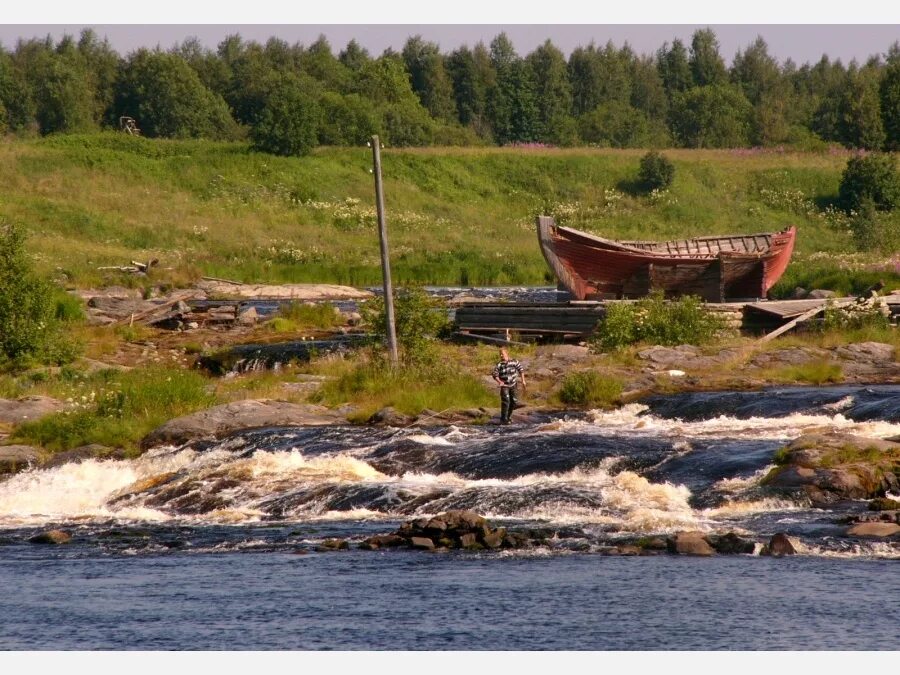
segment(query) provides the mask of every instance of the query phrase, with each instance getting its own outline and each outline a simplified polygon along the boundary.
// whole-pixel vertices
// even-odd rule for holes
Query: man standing
[[[500,348],[500,360],[492,371],[492,378],[500,385],[501,403],[501,424],[508,425],[513,411],[517,406],[517,388],[520,375],[523,391],[526,386],[523,365],[517,360],[510,360],[508,353],[505,348]]]

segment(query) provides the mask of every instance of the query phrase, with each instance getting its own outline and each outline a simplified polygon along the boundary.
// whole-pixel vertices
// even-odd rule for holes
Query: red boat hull
[[[638,298],[660,289],[669,297],[697,295],[708,301],[717,302],[732,298],[763,298],[784,272],[792,255],[797,228],[791,227],[781,232],[691,239],[666,242],[618,242],[556,225],[551,217],[539,216],[537,224],[539,241],[545,258],[563,286],[577,299]]]

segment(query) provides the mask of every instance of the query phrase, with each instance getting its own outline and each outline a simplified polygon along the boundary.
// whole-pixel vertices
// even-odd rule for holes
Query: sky
[[[730,63],[735,53],[762,36],[779,62],[790,58],[799,64],[818,61],[824,53],[833,59],[865,61],[869,56],[886,52],[892,43],[900,41],[900,1],[872,0],[754,0],[742,4],[717,0],[642,0],[638,2],[566,0],[452,0],[443,3],[418,0],[340,0],[329,2],[310,0],[254,0],[248,3],[217,0],[156,0],[144,3],[126,3],[119,0],[42,0],[38,2],[5,2],[0,5],[0,43],[9,50],[20,37],[76,35],[85,27],[92,27],[123,55],[142,46],[167,49],[193,35],[212,49],[227,35],[238,33],[244,38],[263,42],[273,35],[293,44],[308,44],[324,33],[336,52],[354,38],[376,56],[389,47],[399,51],[409,36],[416,35],[438,43],[445,54],[463,44],[487,43],[502,30],[509,35],[520,54],[525,55],[549,37],[567,56],[576,46],[611,41],[619,47],[627,42],[637,53],[653,53],[665,42],[679,37],[688,44],[695,29],[710,26],[716,31],[723,57]]]

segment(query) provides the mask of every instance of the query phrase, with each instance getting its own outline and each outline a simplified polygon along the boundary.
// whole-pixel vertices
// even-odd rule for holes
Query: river
[[[841,503],[826,511],[762,493],[758,483],[771,467],[773,451],[807,430],[835,429],[878,438],[900,436],[900,386],[867,387],[798,388],[657,397],[613,411],[575,414],[509,427],[440,427],[406,430],[347,427],[276,428],[243,432],[217,442],[155,448],[134,461],[90,461],[19,474],[0,483],[0,628],[1,649],[894,649],[900,617],[900,542],[848,538],[840,519],[867,508],[864,502]],[[473,509],[506,526],[552,528],[552,547],[521,551],[429,553],[403,550],[315,552],[316,544],[334,536],[355,543],[372,534],[390,532],[408,518],[459,508]],[[779,559],[749,555],[686,558],[674,556],[616,557],[601,554],[612,544],[642,536],[663,536],[681,530],[736,533],[761,541],[779,531],[800,539],[803,554]],[[39,547],[27,539],[51,526],[73,534],[71,544]]]

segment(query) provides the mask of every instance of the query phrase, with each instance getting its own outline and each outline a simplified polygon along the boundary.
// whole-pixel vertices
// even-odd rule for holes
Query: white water
[[[590,411],[590,422],[570,420],[554,425],[554,429],[562,432],[591,430],[600,433],[617,433],[627,432],[649,436],[664,436],[706,438],[726,438],[760,440],[792,439],[804,433],[829,430],[878,438],[900,435],[900,424],[881,421],[857,422],[846,418],[838,412],[833,415],[816,415],[796,413],[781,418],[753,417],[743,419],[722,415],[711,419],[696,421],[685,421],[642,414],[649,408],[640,404],[628,404],[615,411]],[[849,403],[841,401],[831,405],[844,409]]]

